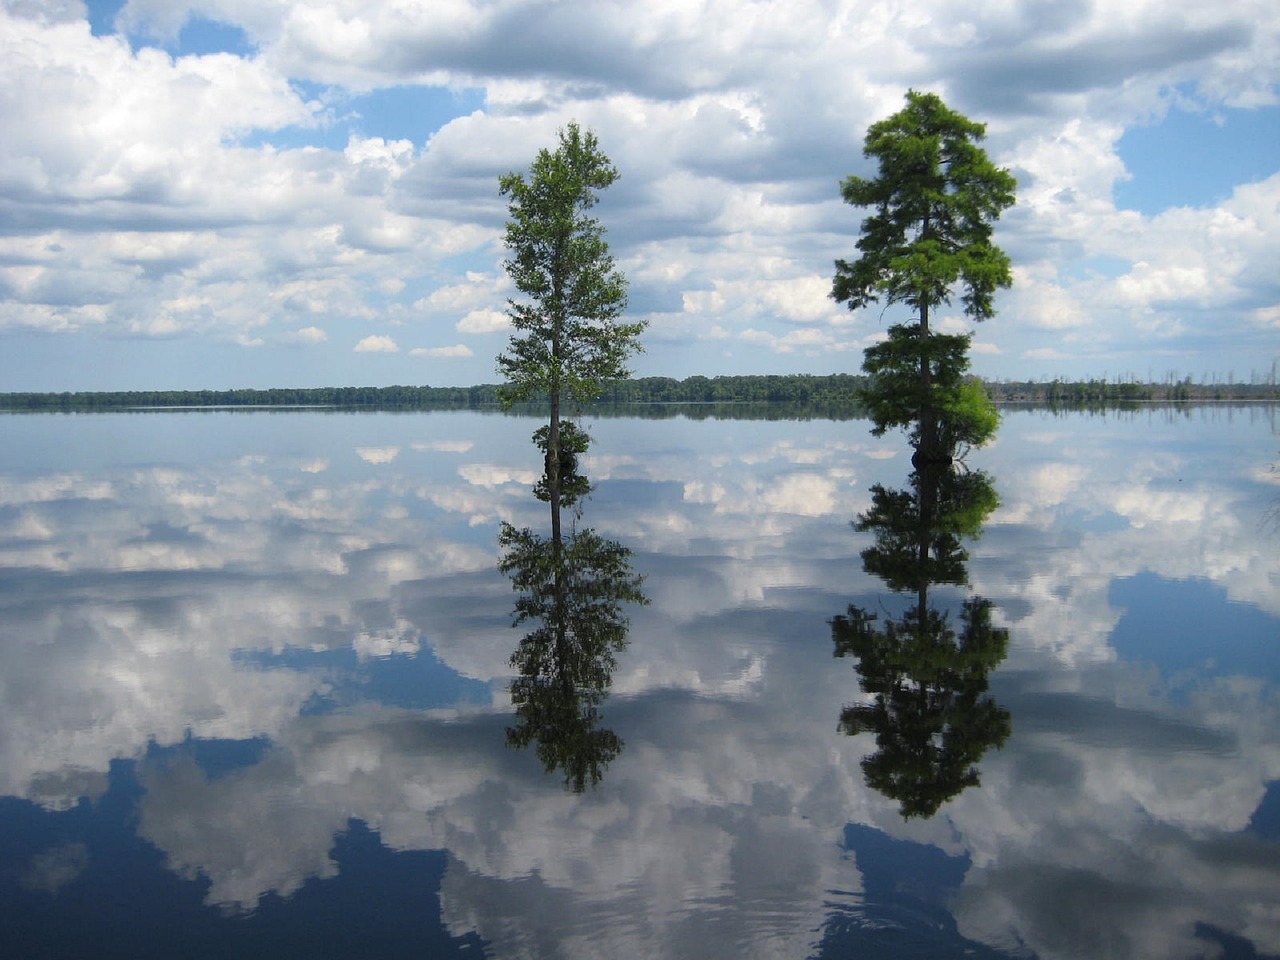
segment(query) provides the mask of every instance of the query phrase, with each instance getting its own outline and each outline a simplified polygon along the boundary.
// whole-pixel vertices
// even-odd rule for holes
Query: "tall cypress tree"
[[[993,317],[995,290],[1012,285],[1010,259],[991,241],[994,221],[1015,201],[1016,181],[1008,171],[995,166],[979,143],[985,138],[985,127],[948,108],[937,95],[910,90],[905,108],[868,128],[863,154],[879,162],[879,175],[872,180],[852,175],[841,182],[843,200],[873,211],[862,221],[857,260],[837,260],[832,296],[855,310],[876,302],[907,305],[917,313],[915,323],[892,326],[888,343],[868,351],[864,369],[875,378],[866,397],[878,430],[916,423],[918,445],[931,452],[940,444],[938,420],[961,401],[962,376],[967,366],[968,337],[941,337],[930,330],[932,312],[961,290],[965,315],[979,321]],[[915,368],[915,390],[904,398],[900,374],[905,360]]]

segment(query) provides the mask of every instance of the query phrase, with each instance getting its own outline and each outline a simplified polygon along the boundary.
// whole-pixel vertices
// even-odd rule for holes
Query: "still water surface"
[[[576,793],[530,749],[510,748],[514,590],[498,567],[500,523],[544,529],[546,508],[529,495],[540,468],[531,419],[482,414],[184,413],[0,416],[0,957],[928,957],[1161,958],[1280,955],[1280,440],[1275,407],[1219,407],[1090,415],[1008,410],[996,443],[969,456],[967,477],[988,480],[995,497],[970,510],[952,489],[952,549],[924,597],[900,571],[914,538],[886,528],[886,515],[920,516],[926,496],[902,440],[870,438],[867,422],[606,418],[585,423],[595,439],[584,466],[596,487],[576,523],[628,548],[650,603],[627,607],[631,627],[599,715],[623,743],[597,785]],[[873,665],[889,634],[925,606],[956,638],[925,684]],[[988,654],[980,668],[953,655],[980,632]],[[857,654],[839,646],[840,624],[865,624]],[[924,789],[924,814],[902,816]]]

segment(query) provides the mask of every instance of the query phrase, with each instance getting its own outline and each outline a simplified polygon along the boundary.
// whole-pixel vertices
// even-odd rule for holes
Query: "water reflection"
[[[649,603],[630,564],[631,551],[619,542],[603,538],[590,528],[578,528],[581,512],[576,513],[568,535],[562,533],[561,508],[579,504],[590,491],[590,482],[580,469],[580,457],[588,449],[590,437],[571,420],[560,423],[557,464],[548,448],[549,426],[536,431],[533,442],[543,451],[545,468],[532,493],[550,506],[552,533],[549,537],[503,522],[498,540],[503,553],[499,565],[520,594],[515,605],[513,626],[538,624],[522,638],[509,662],[519,673],[509,686],[517,722],[506,730],[507,745],[521,749],[533,744],[546,772],[563,771],[565,785],[577,793],[598,784],[606,767],[620,752],[624,743],[613,730],[600,727],[600,706],[608,696],[618,653],[626,648],[629,622],[623,605]]]
[[[1203,411],[1171,422],[1159,410],[1138,418],[1013,414],[980,462],[999,477],[1002,505],[967,522],[963,495],[941,496],[968,583],[927,581],[927,608],[948,612],[960,646],[966,596],[989,597],[992,625],[1010,627],[1009,656],[991,675],[991,694],[1014,718],[1014,733],[978,762],[983,788],[964,790],[931,818],[902,819],[898,802],[867,786],[860,762],[876,743],[833,730],[845,704],[860,701],[851,659],[833,665],[825,624],[852,601],[877,616],[874,631],[920,607],[910,573],[900,594],[883,585],[894,555],[874,525],[855,535],[846,520],[878,517],[901,489],[906,511],[924,511],[903,452],[844,422],[604,421],[582,462],[596,487],[582,509],[599,534],[625,541],[653,604],[630,608],[632,625],[594,729],[612,727],[628,742],[597,788],[576,793],[544,773],[533,749],[507,750],[513,646],[540,621],[511,629],[512,582],[498,570],[498,521],[546,536],[548,505],[529,495],[540,472],[526,442],[538,422],[494,417],[168,416],[0,421],[11,457],[0,479],[0,916],[0,957],[93,956],[109,938],[120,956],[249,955],[286,941],[311,956],[462,956],[462,937],[486,956],[902,957],[941,956],[1185,958],[1280,953],[1280,615],[1275,540],[1259,523],[1277,496],[1275,436],[1263,417]],[[881,552],[875,576],[861,572],[863,548]],[[980,483],[961,469],[939,483]],[[357,453],[397,448],[394,460]]]
[[[989,673],[1008,655],[1008,630],[992,625],[992,602],[978,595],[963,600],[954,622],[951,609],[941,609],[929,597],[933,586],[968,586],[966,539],[977,539],[983,522],[999,503],[991,477],[951,459],[952,447],[946,456],[916,456],[909,490],[891,490],[879,484],[872,487],[872,506],[854,522],[856,532],[874,534],[874,543],[861,552],[864,568],[908,601],[906,607],[895,614],[854,605],[830,622],[835,656],[856,658],[862,689],[874,700],[844,707],[838,729],[850,735],[873,733],[877,750],[861,762],[867,784],[899,803],[904,818],[933,816],[944,802],[979,782],[978,763],[989,748],[1001,746],[1011,733],[1011,715],[987,694]]]

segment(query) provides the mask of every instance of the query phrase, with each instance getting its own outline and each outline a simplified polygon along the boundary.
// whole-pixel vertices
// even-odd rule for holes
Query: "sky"
[[[1018,202],[999,222],[995,239],[1014,262],[1014,285],[997,299],[998,316],[975,327],[958,302],[937,314],[943,331],[974,330],[973,371],[988,378],[1268,379],[1280,362],[1280,11],[1270,0],[1139,0],[1126,4],[1020,0],[657,0],[642,4],[576,0],[0,0],[0,391],[491,383],[509,334],[500,175],[524,169],[570,120],[591,128],[622,175],[595,209],[630,288],[628,318],[647,321],[636,376],[854,372],[897,314],[878,306],[852,312],[829,298],[834,259],[853,257],[864,211],[840,201],[840,179],[877,172],[861,152],[867,126],[901,108],[907,89],[930,90],[987,128],[986,150],[1018,179]]]

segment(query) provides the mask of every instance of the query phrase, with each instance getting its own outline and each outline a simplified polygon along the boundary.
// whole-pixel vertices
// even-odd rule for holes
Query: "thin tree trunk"
[[[564,302],[563,297],[563,243],[558,241],[554,260],[553,281],[553,294],[555,315],[552,330],[552,359],[553,375],[550,392],[550,415],[545,466],[548,491],[551,505],[552,539],[558,562],[562,542],[561,529],[560,422],[561,386],[559,372],[562,348]]]
[[[929,306],[927,302],[921,304],[919,333],[920,343],[920,364],[919,371],[920,393],[922,406],[919,412],[919,453],[926,462],[941,458],[943,453],[939,448],[938,424],[937,413],[932,392],[932,371],[927,348],[930,336],[929,325]]]
[[[919,426],[920,445],[917,453],[927,461],[940,457],[937,418],[937,411],[934,405],[932,391],[932,372],[927,349],[930,336],[930,304],[928,299],[921,299],[919,315],[919,330],[920,364],[919,373],[921,404]],[[928,239],[931,234],[931,218],[926,212],[921,229],[921,239]]]
[[[561,526],[560,425],[560,403],[559,388],[554,388],[551,393],[551,405],[545,464],[545,470],[551,510],[552,540],[555,548],[558,552],[562,543]]]

